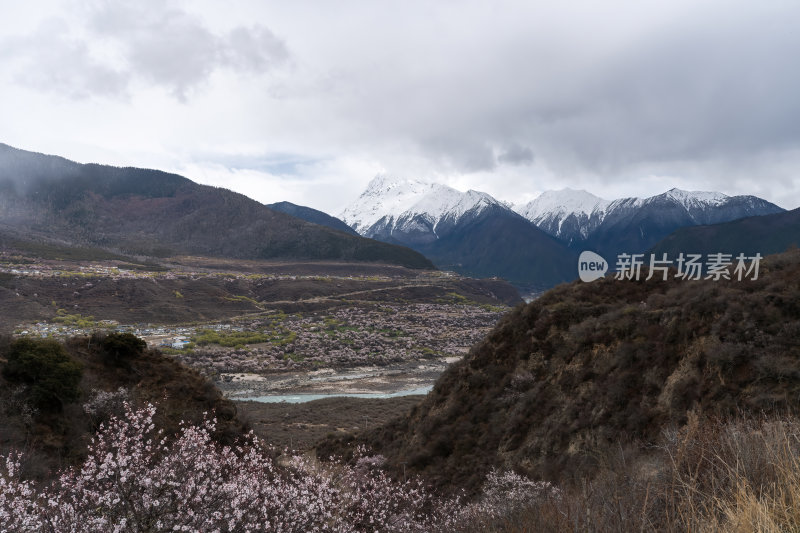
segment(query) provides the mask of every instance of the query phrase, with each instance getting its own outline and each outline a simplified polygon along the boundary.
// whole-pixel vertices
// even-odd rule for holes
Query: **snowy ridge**
[[[384,217],[395,219],[411,208],[420,198],[434,190],[436,184],[419,180],[395,178],[384,174],[379,174],[368,185],[366,189],[355,202],[346,208],[338,217],[362,235],[372,226]]]
[[[567,188],[559,190],[551,190],[543,192],[540,196],[526,204],[515,205],[513,210],[534,223],[549,217],[556,217],[565,218],[571,215],[599,216],[602,221],[606,214],[620,208],[637,208],[658,199],[665,199],[674,201],[688,210],[706,207],[715,207],[723,204],[731,197],[718,192],[694,191],[687,191],[675,188],[661,194],[646,198],[629,197],[607,201],[584,190],[575,190]]]
[[[345,209],[339,217],[359,233],[368,236],[376,231],[376,226],[391,234],[396,230],[405,231],[414,230],[425,231],[422,221],[430,225],[435,234],[438,225],[443,221],[453,224],[458,223],[466,213],[477,214],[487,207],[495,205],[507,208],[487,193],[472,190],[462,192],[445,185],[414,179],[407,179],[392,177],[382,174],[373,179],[356,201]]]
[[[702,205],[713,206],[719,206],[731,197],[718,192],[694,191],[689,191],[673,188],[662,195],[673,199],[688,209],[697,207]]]
[[[415,216],[420,215],[428,220],[433,226],[434,232],[440,222],[446,219],[456,223],[468,212],[479,212],[491,205],[500,203],[488,194],[472,190],[462,193],[445,185],[438,185],[428,194],[423,196],[405,212],[402,216]]]
[[[602,221],[609,206],[610,202],[585,191],[566,188],[561,190],[543,192],[539,197],[528,203],[515,206],[514,210],[519,214],[533,223],[541,229],[552,235],[560,238],[565,237],[565,233],[573,233],[577,231],[583,238]],[[569,220],[569,228],[563,227]]]
[[[497,200],[488,194],[473,190],[461,192],[446,185],[415,179],[405,179],[382,174],[375,177],[357,200],[343,211],[339,217],[361,235],[396,242],[423,244],[437,240],[465,220],[472,220],[490,206],[508,212],[513,211],[547,233],[571,245],[593,238],[599,233],[614,232],[645,219],[658,226],[679,228],[684,225],[717,223],[744,217],[774,212],[780,208],[754,196],[728,196],[719,192],[689,191],[674,188],[660,194],[645,198],[629,197],[609,201],[583,190],[565,189],[545,192],[529,203],[514,206]]]
[[[674,188],[664,193],[645,198],[629,197],[608,201],[582,190],[567,189],[553,191],[546,191],[533,201],[513,207],[515,211],[548,233],[556,237],[572,241],[576,238],[585,239],[607,219],[618,219],[636,211],[654,206],[667,204],[682,208],[690,219],[698,223],[706,223],[713,218],[712,212],[724,207],[733,198],[719,192],[689,191]]]
[[[529,203],[513,206],[516,212],[531,221],[550,215],[566,216],[570,214],[583,214],[588,216],[595,212],[605,211],[610,202],[594,195],[584,190],[575,190],[567,188],[560,190],[545,191],[538,197]]]

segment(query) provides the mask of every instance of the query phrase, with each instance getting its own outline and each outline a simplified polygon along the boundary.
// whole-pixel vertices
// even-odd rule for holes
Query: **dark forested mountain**
[[[538,292],[575,277],[577,257],[561,243],[543,232],[518,215],[503,207],[490,206],[468,217],[464,217],[448,231],[441,233],[437,240],[412,246],[428,257],[440,268],[457,271],[466,275],[477,277],[500,277],[521,288],[525,292]]]
[[[341,220],[326,213],[312,208],[291,203],[286,201],[266,205],[271,209],[284,213],[306,221],[324,226],[356,236],[359,234],[349,226]]]
[[[180,176],[155,170],[113,167],[94,164],[80,164],[58,157],[28,152],[0,144],[0,223],[8,232],[27,239],[53,240],[72,245],[104,247],[125,253],[156,256],[187,254],[256,259],[298,259],[384,262],[422,268],[433,266],[428,260],[413,250],[343,233],[275,211],[240,194],[224,189],[200,185]]]
[[[800,247],[800,208],[794,210],[776,214],[744,218],[729,223],[681,228],[668,236],[655,245],[652,251],[657,254],[667,253],[669,257],[675,258],[679,253],[698,253],[702,254],[721,253],[737,254],[743,253],[750,257],[759,252],[762,256],[784,251],[791,247]]]
[[[756,281],[619,281],[608,278],[589,283],[578,282],[557,287],[526,306],[520,306],[503,318],[494,331],[442,375],[421,405],[406,418],[369,432],[362,440],[377,453],[383,453],[398,472],[404,465],[441,485],[476,488],[490,468],[510,469],[557,481],[590,472],[599,457],[628,437],[653,442],[666,428],[685,424],[690,411],[711,416],[797,412],[800,389],[800,353],[796,339],[800,328],[800,250],[768,257],[762,263],[762,275]],[[339,453],[335,438],[319,448],[321,454]]]

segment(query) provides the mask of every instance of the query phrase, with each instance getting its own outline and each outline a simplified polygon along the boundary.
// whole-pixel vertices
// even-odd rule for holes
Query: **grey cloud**
[[[110,4],[97,14],[92,27],[96,32],[122,46],[124,56],[132,73],[156,83],[170,88],[179,99],[184,99],[190,89],[205,81],[218,64],[219,48],[218,38],[196,20],[182,11],[167,9],[162,12],[160,17],[153,17],[146,3],[137,7],[121,5],[118,10]]]
[[[242,0],[242,14],[225,14],[231,25],[219,28],[213,18],[228,5],[217,2],[74,0],[88,6],[74,18],[81,25],[17,40],[0,40],[0,54],[5,70],[27,85],[75,96],[134,94],[143,85],[156,86],[186,100],[220,71],[241,74],[229,87],[243,89],[235,98],[215,93],[192,125],[176,125],[173,144],[263,147],[312,158],[352,158],[416,172],[451,174],[491,171],[504,176],[553,176],[568,185],[591,189],[590,182],[628,189],[627,181],[666,176],[685,177],[682,187],[713,188],[730,193],[727,184],[755,182],[800,196],[796,170],[800,165],[800,74],[796,64],[800,51],[800,4],[794,0],[717,0],[650,3],[625,0],[568,3],[503,0],[496,2],[425,2],[413,0],[391,7],[365,0],[340,3],[266,2]],[[254,90],[243,82],[292,62],[292,76],[275,76]],[[300,169],[304,166],[284,161],[252,161],[253,168]],[[274,19],[292,46],[291,57],[285,42],[264,26]],[[224,106],[227,130],[221,135],[216,118]],[[207,10],[203,19],[194,10]]]
[[[19,65],[19,80],[38,89],[49,89],[75,97],[118,95],[126,94],[132,81],[139,80],[167,88],[178,100],[185,101],[192,91],[203,85],[216,70],[227,69],[240,73],[257,74],[266,73],[289,58],[286,44],[263,25],[239,26],[224,34],[215,34],[197,17],[167,2],[147,0],[127,3],[104,1],[89,4],[85,13],[87,37],[70,34],[64,21],[50,22],[39,30],[36,35],[14,39],[2,46],[8,48],[15,44],[12,57]],[[94,48],[98,50],[110,49],[116,51],[116,57],[102,61],[94,57]],[[59,31],[51,31],[54,24],[59,25]]]
[[[222,52],[223,59],[226,64],[243,71],[264,72],[276,65],[288,60],[289,54],[285,43],[279,39],[267,28],[260,26],[254,26],[250,28],[240,26],[232,30],[229,34]]]
[[[516,144],[512,144],[510,147],[503,151],[497,156],[497,160],[499,163],[515,165],[528,165],[534,162],[534,152],[528,147]]]
[[[196,163],[200,164],[209,163],[222,165],[226,168],[235,170],[248,169],[260,171],[275,175],[289,175],[301,180],[310,179],[302,174],[303,169],[326,161],[321,158],[313,158],[302,154],[292,153],[268,153],[256,155],[250,154],[230,154],[209,152],[196,155]]]
[[[670,6],[640,22],[632,19],[625,26],[610,7],[607,21],[580,19],[578,11],[552,18],[552,30],[534,28],[524,31],[525,21],[535,25],[535,16],[517,5],[519,25],[505,19],[494,29],[489,15],[482,30],[462,39],[446,25],[428,29],[398,17],[398,34],[414,35],[413,55],[381,63],[381,51],[391,58],[398,36],[387,34],[388,45],[368,34],[380,51],[364,59],[362,70],[350,70],[350,79],[339,79],[335,96],[348,102],[342,115],[351,121],[358,121],[367,134],[413,142],[432,161],[443,162],[459,171],[492,168],[493,164],[528,163],[528,155],[510,150],[513,143],[534,148],[537,163],[563,176],[574,173],[612,175],[656,165],[677,170],[687,160],[710,169],[718,159],[755,159],[759,153],[800,146],[800,71],[796,65],[800,50],[800,32],[796,32],[800,3],[777,0],[773,2],[680,2],[673,13]],[[464,24],[475,23],[475,15],[467,5]],[[616,1],[617,15],[624,14],[627,4]],[[486,147],[499,147],[496,157],[489,155]]]
[[[789,6],[784,10],[761,12],[757,9],[726,13],[718,19],[649,35],[625,52],[606,61],[588,77],[584,93],[565,105],[553,116],[546,116],[539,107],[533,111],[539,121],[531,136],[547,155],[548,163],[560,169],[576,165],[601,173],[615,173],[635,166],[681,164],[688,160],[697,165],[714,165],[719,159],[752,159],[764,151],[798,146],[800,140],[800,73],[795,65],[800,49],[800,36],[794,31],[800,10]],[[560,80],[566,84],[574,80]]]
[[[462,172],[491,171],[497,167],[494,152],[489,144],[478,139],[463,137],[458,138],[442,136],[428,139],[423,142],[423,150],[432,157],[438,160],[441,165]]]
[[[265,26],[236,27],[226,35],[216,35],[207,28],[200,19],[168,3],[152,0],[130,4],[106,3],[97,8],[92,18],[91,26],[96,33],[116,42],[124,49],[132,71],[156,83],[170,88],[179,99],[184,100],[191,90],[205,82],[214,70],[225,66],[239,72],[263,73],[288,59],[287,46]]]
[[[82,99],[94,95],[124,95],[130,79],[129,73],[104,64],[93,57],[86,43],[76,39],[70,38],[67,25],[60,19],[51,19],[42,24],[36,33],[23,37],[13,37],[0,42],[0,56],[11,69],[17,81],[29,87],[42,91],[58,93],[74,99]],[[17,62],[19,57],[25,57],[27,61]]]

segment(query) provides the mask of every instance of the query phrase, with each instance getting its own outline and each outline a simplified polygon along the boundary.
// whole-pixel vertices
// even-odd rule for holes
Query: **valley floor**
[[[64,338],[96,332],[130,332],[212,379],[225,394],[235,400],[274,395],[303,394],[333,395],[417,392],[429,389],[448,364],[463,357],[512,305],[521,301],[514,288],[500,280],[473,280],[447,272],[415,270],[386,265],[341,263],[286,263],[181,257],[132,263],[119,260],[83,260],[43,259],[12,250],[0,251],[0,326],[14,334]],[[293,434],[302,444],[341,428],[354,429],[349,411],[342,421],[331,420],[318,430],[315,421],[300,419],[279,430],[264,421],[279,445],[286,445],[284,436]],[[336,398],[330,405],[350,405],[354,413],[375,411],[374,422],[384,419],[381,413],[401,414],[414,399],[370,400]],[[247,413],[268,412],[267,420],[278,412],[305,413],[303,406],[242,403]]]
[[[422,400],[423,396],[406,396],[387,399],[368,399],[339,397],[324,399],[303,403],[271,403],[240,401],[236,403],[240,418],[251,426],[255,433],[265,441],[280,449],[286,448],[292,451],[303,451],[311,449],[317,442],[331,434],[354,433],[382,425],[392,419],[406,415]]]

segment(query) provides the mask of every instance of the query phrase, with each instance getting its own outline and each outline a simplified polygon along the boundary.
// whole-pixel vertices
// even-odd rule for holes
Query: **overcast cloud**
[[[693,1],[455,2],[268,2],[54,0],[4,8],[0,21],[0,142],[80,160],[152,167],[179,172],[196,181],[230,187],[266,203],[287,200],[338,214],[378,171],[442,181],[462,189],[475,188],[512,202],[531,199],[544,189],[583,188],[606,198],[657,194],[672,187],[759,195],[786,208],[800,207],[800,70],[795,66],[800,53],[800,4],[793,1]]]

